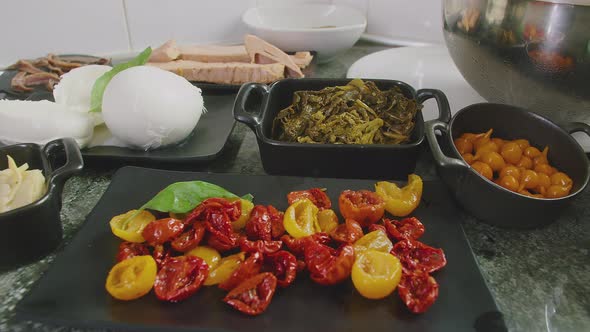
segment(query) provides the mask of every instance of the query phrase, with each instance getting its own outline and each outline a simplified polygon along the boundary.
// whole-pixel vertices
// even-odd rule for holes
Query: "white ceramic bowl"
[[[360,37],[366,27],[366,18],[361,12],[349,7],[336,5],[314,4],[307,4],[298,6],[280,7],[259,7],[251,8],[242,15],[242,19],[252,33],[269,42],[287,52],[302,51],[317,51],[320,63],[328,61],[339,53],[352,47]]]

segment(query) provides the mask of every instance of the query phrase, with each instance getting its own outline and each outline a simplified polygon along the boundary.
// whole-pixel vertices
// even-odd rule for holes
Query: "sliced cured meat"
[[[245,35],[245,47],[252,63],[269,63],[274,62],[284,64],[287,75],[285,76],[300,78],[304,76],[299,67],[290,56],[275,46],[254,35]]]
[[[148,65],[155,66],[175,73],[186,78],[188,81],[195,81],[226,84],[241,84],[249,82],[270,83],[280,79],[284,78],[285,66],[279,63],[267,64],[255,64],[239,62],[221,63],[211,63],[183,60],[161,63],[148,63]]]
[[[159,47],[153,50],[150,57],[148,61],[151,62],[167,62],[175,60],[180,57],[180,51],[174,39],[168,41]]]
[[[37,68],[34,64],[27,60],[19,60],[14,64],[7,68],[10,69],[16,70],[27,73],[36,73],[43,72],[43,70],[39,68]]]
[[[202,46],[180,46],[180,58],[184,60],[189,60],[201,62],[216,63],[241,62],[250,62],[250,58],[244,45],[225,46],[215,45],[204,45]]]

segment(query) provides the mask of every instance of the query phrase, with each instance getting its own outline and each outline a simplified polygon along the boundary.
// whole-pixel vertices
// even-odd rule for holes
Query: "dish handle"
[[[441,90],[433,89],[421,89],[416,92],[416,98],[419,103],[422,104],[427,100],[433,98],[435,99],[439,111],[439,115],[438,120],[447,123],[451,120],[451,113],[449,103],[447,98],[445,94]]]
[[[449,157],[445,155],[440,146],[436,137],[436,130],[442,131],[443,135],[447,133],[449,129],[448,127],[448,123],[438,120],[430,120],[425,123],[425,133],[436,164],[441,168],[450,169],[457,169],[457,170],[470,168],[464,161],[455,158]]]
[[[576,132],[582,132],[586,133],[586,135],[590,136],[590,125],[580,122],[571,122],[560,125],[564,130],[570,134],[572,134]]]
[[[63,186],[63,185],[68,177],[82,170],[84,164],[82,156],[78,145],[73,138],[63,138],[48,142],[44,147],[43,150],[44,155],[51,165],[52,171],[49,177],[48,182],[49,188]],[[56,160],[59,155],[64,153],[66,161],[62,166],[54,170],[55,165],[51,162]]]
[[[246,106],[248,103],[248,101],[251,97],[253,91],[257,91],[262,94],[264,100],[268,93],[269,89],[267,85],[258,83],[248,83],[243,85],[242,85],[236,97],[233,110],[235,119],[247,125],[254,131],[256,127],[261,124],[261,105],[256,113],[253,112],[251,113],[246,110]]]

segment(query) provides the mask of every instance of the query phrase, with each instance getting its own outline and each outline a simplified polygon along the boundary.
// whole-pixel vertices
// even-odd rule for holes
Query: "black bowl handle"
[[[576,132],[583,132],[590,136],[590,125],[580,122],[570,122],[568,123],[562,124],[561,126],[564,130],[570,134],[572,134]]]
[[[446,156],[439,145],[435,134],[436,130],[440,130],[444,135],[448,130],[448,123],[443,122],[438,120],[432,120],[425,123],[425,133],[431,150],[435,161],[440,167],[445,168],[449,168],[466,169],[469,167],[464,161],[459,159]]]
[[[427,100],[433,98],[435,99],[438,107],[439,113],[438,120],[447,123],[451,120],[451,113],[449,103],[447,98],[445,94],[441,90],[433,89],[421,89],[417,91],[416,96],[417,101],[422,104]]]
[[[268,94],[269,90],[268,86],[264,84],[254,83],[248,83],[243,85],[242,85],[236,97],[233,110],[235,119],[249,126],[253,130],[261,124],[261,109],[258,109],[258,113],[250,113],[246,111],[246,106],[247,102],[250,97],[252,92],[255,90],[259,91],[264,97]]]
[[[48,181],[50,188],[54,186],[58,187],[62,186],[67,178],[73,174],[82,170],[84,164],[82,156],[78,145],[73,138],[64,138],[51,141],[46,144],[43,149],[46,159],[50,161],[52,160],[51,155],[58,153],[65,153],[66,161],[62,166],[52,171],[49,177]],[[52,169],[56,166],[55,165],[51,165]]]

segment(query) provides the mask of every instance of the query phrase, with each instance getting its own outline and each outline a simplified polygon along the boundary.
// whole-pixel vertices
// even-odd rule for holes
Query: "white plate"
[[[348,78],[394,79],[407,83],[416,89],[427,88],[440,89],[445,93],[449,101],[452,114],[471,104],[482,102],[487,102],[465,80],[455,65],[445,46],[419,46],[415,47],[406,47],[394,48],[370,54],[356,61],[349,69],[347,73]],[[429,99],[424,105],[423,113],[425,121],[438,118],[438,110],[434,101]],[[575,133],[573,136],[586,152],[590,152],[590,138],[582,133]]]
[[[428,88],[440,89],[445,93],[449,101],[452,115],[467,105],[485,101],[464,79],[453,62],[445,46],[425,46],[423,47],[406,47],[390,49],[370,54],[356,61],[348,70],[347,77],[354,78],[392,79],[402,81],[417,89]],[[434,101],[427,101],[424,106],[423,113],[425,120],[430,120],[438,117],[438,110]]]

